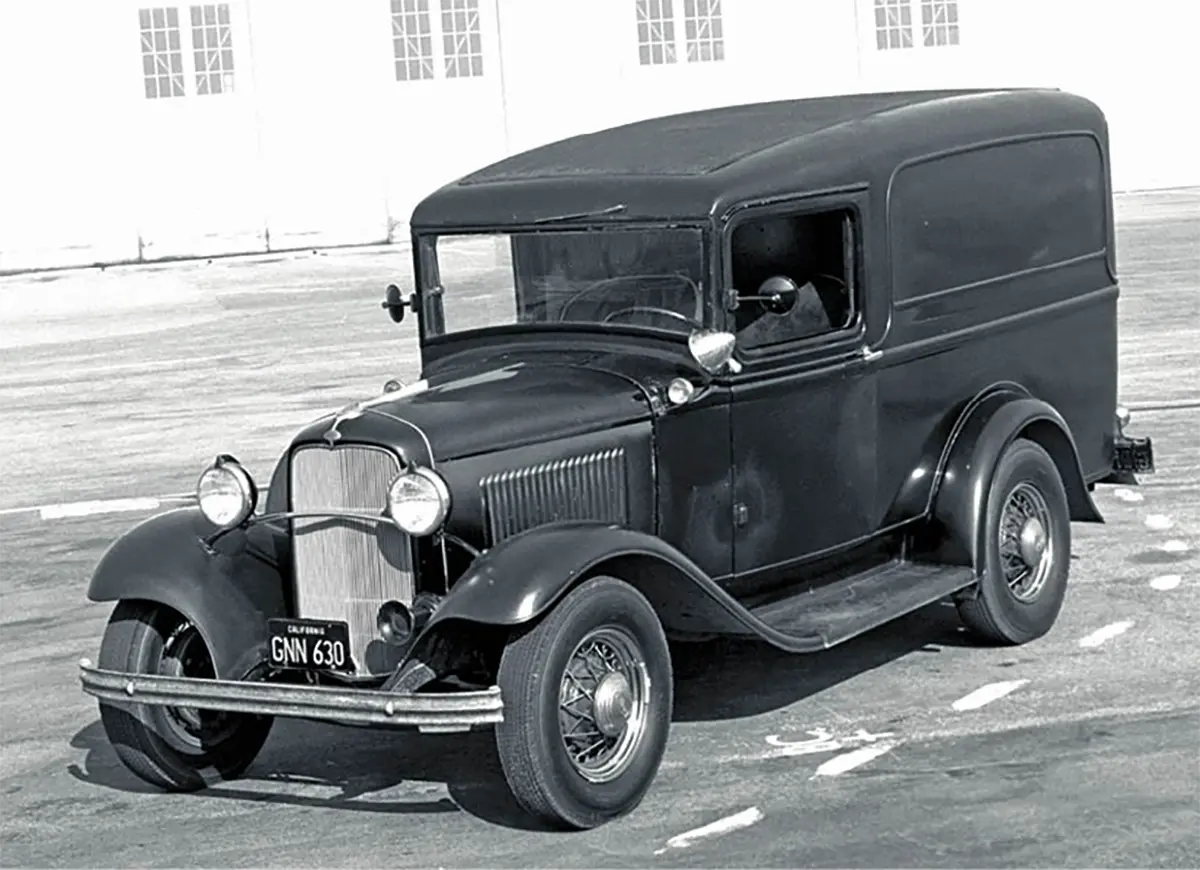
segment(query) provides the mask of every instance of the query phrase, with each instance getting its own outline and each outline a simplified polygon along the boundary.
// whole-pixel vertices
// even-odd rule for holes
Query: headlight
[[[257,498],[257,489],[249,474],[232,456],[222,455],[217,457],[213,465],[202,473],[197,486],[197,500],[202,513],[210,522],[222,528],[232,528],[242,523],[255,509]]]
[[[399,475],[391,484],[388,492],[389,510],[392,517],[401,530],[410,535],[417,537],[427,536],[438,530],[448,515],[450,507],[450,495],[448,487],[440,475],[430,469],[415,467]]]

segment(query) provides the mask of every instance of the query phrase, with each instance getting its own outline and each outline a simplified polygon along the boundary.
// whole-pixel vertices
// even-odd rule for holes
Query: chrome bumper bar
[[[378,690],[174,677],[125,673],[95,668],[87,658],[80,661],[80,676],[84,692],[103,700],[119,704],[139,703],[148,705],[189,707],[245,713],[362,724],[413,726],[424,732],[455,732],[503,721],[503,702],[497,685],[485,690],[436,694],[396,694]]]

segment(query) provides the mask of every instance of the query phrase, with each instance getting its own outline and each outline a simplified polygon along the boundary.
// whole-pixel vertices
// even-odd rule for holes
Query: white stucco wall
[[[1200,185],[1191,132],[1197,62],[1189,41],[1200,28],[1200,3],[1148,0],[1119,8],[1082,0],[959,0],[960,46],[883,52],[875,50],[873,0],[722,0],[725,61],[642,67],[638,61],[635,0],[480,0],[484,77],[402,82],[394,80],[390,0],[230,0],[236,67],[233,94],[147,101],[143,92],[137,9],[153,0],[6,0],[0,4],[0,112],[4,122],[4,160],[0,162],[0,271],[137,259],[374,242],[402,236],[415,201],[446,181],[508,153],[575,133],[654,115],[714,105],[857,91],[951,86],[1046,85],[1070,89],[1100,102],[1110,120],[1117,189]]]

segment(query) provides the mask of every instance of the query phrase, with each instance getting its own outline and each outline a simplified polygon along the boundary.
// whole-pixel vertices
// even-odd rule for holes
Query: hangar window
[[[478,77],[483,75],[482,37],[479,16],[478,0],[442,0],[442,27],[445,74],[447,78],[464,77]]]
[[[958,0],[874,0],[874,21],[876,48],[881,51],[919,47],[932,48],[959,44]],[[917,18],[914,14],[914,6],[918,2],[920,7],[920,39],[917,38]]]
[[[232,91],[234,83],[234,63],[229,8],[227,4],[209,4],[190,7],[193,51],[196,75],[196,91],[197,95],[216,94]]]
[[[705,62],[724,60],[723,27],[719,0],[685,0],[685,33],[687,48],[687,61],[692,62]]]
[[[170,7],[140,8],[139,15],[145,96],[149,99],[180,97],[185,96],[183,61],[178,9]]]
[[[391,0],[391,15],[395,77],[397,81],[433,80],[440,68],[443,78],[469,78],[484,76],[482,34],[478,0],[441,0],[436,15],[430,9],[430,0]]]
[[[738,300],[732,319],[739,346],[749,350],[827,335],[850,327],[855,321],[854,219],[850,210],[838,209],[812,213],[771,213],[738,225],[732,233],[729,252],[730,278]]]
[[[234,85],[234,57],[229,3],[189,6],[190,29],[180,27],[181,7],[151,7],[138,9],[145,95],[147,99],[182,97],[189,95],[212,95],[232,92]]]
[[[720,0],[682,0],[682,23],[676,21],[679,8],[674,0],[636,0],[639,63],[644,66],[675,64],[682,55],[688,62],[704,62],[723,61],[725,56],[722,14]]]

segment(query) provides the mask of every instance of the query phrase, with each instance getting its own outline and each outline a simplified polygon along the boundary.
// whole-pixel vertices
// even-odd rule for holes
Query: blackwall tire
[[[1039,444],[1026,439],[1017,439],[1008,447],[999,462],[989,490],[984,519],[985,535],[984,570],[977,597],[957,602],[961,620],[972,633],[986,642],[1004,645],[1022,645],[1046,634],[1055,623],[1064,601],[1070,567],[1071,531],[1068,501],[1062,479],[1051,457]]]
[[[131,703],[118,705],[100,701],[101,724],[122,763],[142,780],[168,791],[196,791],[214,781],[238,778],[258,755],[272,728],[273,717],[172,708]],[[99,668],[144,674],[174,673],[184,676],[213,677],[211,659],[199,633],[176,611],[150,601],[121,601],[107,624],[98,659]]]
[[[495,727],[498,755],[510,789],[523,809],[545,824],[556,828],[589,829],[630,812],[640,804],[656,775],[666,747],[673,704],[673,680],[668,642],[655,612],[644,596],[630,585],[612,577],[594,577],[570,592],[538,623],[513,635],[502,654],[498,678],[504,700],[504,721]]]

